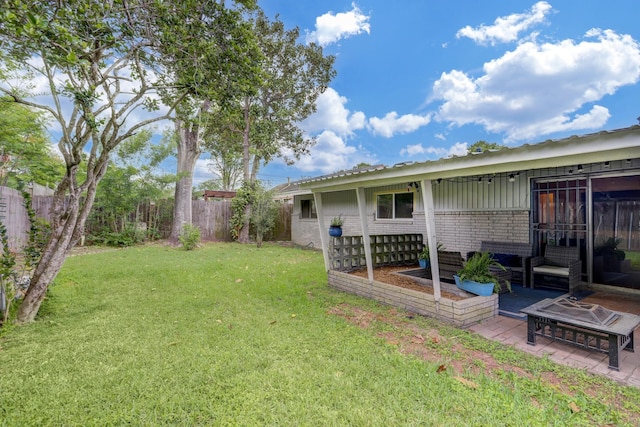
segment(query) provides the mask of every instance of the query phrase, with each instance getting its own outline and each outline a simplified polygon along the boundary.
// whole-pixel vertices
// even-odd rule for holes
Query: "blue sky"
[[[400,162],[433,160],[466,152],[467,146],[481,139],[512,146],[635,125],[640,114],[640,24],[640,2],[628,0],[609,2],[591,0],[505,1],[449,0],[445,1],[331,0],[305,1],[277,0],[259,0],[259,4],[271,18],[278,14],[287,28],[300,27],[302,44],[313,41],[322,45],[326,54],[335,55],[337,76],[318,101],[318,112],[300,125],[319,140],[309,154],[291,167],[276,160],[262,169],[259,177],[272,185],[350,168],[361,162],[390,165]],[[195,181],[209,178],[201,160]]]

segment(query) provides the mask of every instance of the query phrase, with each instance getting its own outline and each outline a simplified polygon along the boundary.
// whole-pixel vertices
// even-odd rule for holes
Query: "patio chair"
[[[573,293],[575,289],[581,285],[581,277],[582,263],[580,259],[580,254],[579,247],[547,246],[543,256],[536,256],[531,259],[532,288],[540,287],[563,290]]]
[[[528,243],[521,243],[498,241],[481,241],[480,251],[487,251],[492,253],[494,258],[508,270],[509,274],[508,280],[513,283],[518,283],[525,287],[529,287],[529,264],[532,254],[532,245]]]

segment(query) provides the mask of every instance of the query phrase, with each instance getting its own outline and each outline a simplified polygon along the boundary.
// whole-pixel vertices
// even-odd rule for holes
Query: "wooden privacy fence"
[[[196,200],[192,201],[192,219],[193,225],[198,227],[201,232],[201,239],[204,241],[228,241],[232,240],[231,235],[231,229],[230,222],[232,214],[231,207],[231,199],[217,200],[212,201]]]
[[[6,226],[9,243],[10,250],[16,250],[23,247],[27,243],[30,226],[26,209],[24,205],[24,199],[20,191],[11,188],[0,186],[0,221]],[[32,196],[32,206],[38,216],[50,221],[50,210],[53,200],[51,196],[37,196]]]
[[[5,187],[0,187],[0,219],[7,229],[10,249],[15,250],[24,246],[28,237],[26,233],[29,229],[29,223],[27,213],[23,203],[23,198],[19,191]]]
[[[232,215],[230,198],[222,200],[192,200],[192,224],[201,230],[201,237],[203,241],[232,241],[230,220]],[[0,220],[7,226],[11,249],[16,250],[24,246],[29,228],[29,224],[23,198],[19,191],[10,188],[0,187]],[[172,204],[170,200],[162,200],[156,203],[147,202],[138,207],[138,211],[132,214],[130,220],[144,222],[146,226],[155,228],[161,238],[168,238],[171,232],[172,216]],[[281,203],[274,228],[264,240],[285,241],[291,241],[291,216],[293,205]],[[50,211],[53,201],[52,196],[32,196],[32,205],[38,216],[50,221]],[[93,231],[87,230],[88,234]]]
[[[194,225],[200,228],[202,241],[232,241],[230,220],[232,216],[231,203],[230,199],[208,201],[198,200],[192,201],[192,221]],[[265,236],[265,240],[282,241],[291,241],[291,216],[293,204],[280,204],[275,226],[267,236]]]

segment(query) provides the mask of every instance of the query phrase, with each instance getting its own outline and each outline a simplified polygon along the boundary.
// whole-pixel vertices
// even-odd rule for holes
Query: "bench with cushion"
[[[497,241],[482,241],[480,249],[483,252],[490,252],[493,256],[493,258],[506,268],[509,275],[509,281],[519,283],[524,287],[528,287],[528,274],[529,270],[528,265],[532,255],[532,245],[527,243],[521,243]]]
[[[531,258],[532,287],[540,287],[563,290],[572,293],[581,285],[581,275],[582,263],[580,259],[579,247],[547,246],[544,255]]]

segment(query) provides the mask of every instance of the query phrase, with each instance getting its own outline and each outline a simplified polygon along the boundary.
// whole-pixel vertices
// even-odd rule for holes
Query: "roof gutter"
[[[550,140],[533,145],[527,144],[519,147],[424,162],[397,165],[352,173],[347,171],[342,174],[316,178],[299,184],[301,187],[315,192],[338,191],[362,187],[369,187],[405,182],[409,176],[413,179],[431,179],[460,177],[554,167],[559,167],[600,162],[605,160],[612,161],[638,157],[640,150],[640,126],[636,125],[622,130],[592,134],[579,137],[575,136],[560,140]]]

